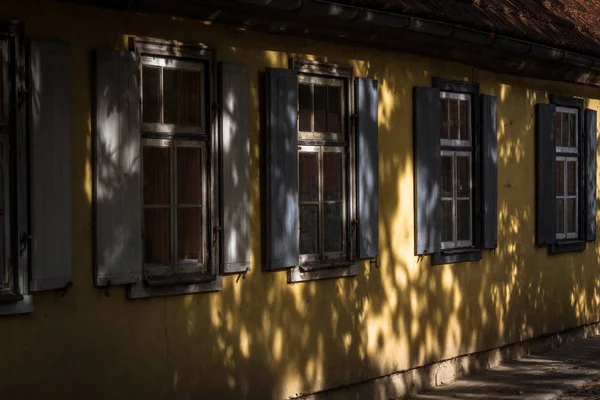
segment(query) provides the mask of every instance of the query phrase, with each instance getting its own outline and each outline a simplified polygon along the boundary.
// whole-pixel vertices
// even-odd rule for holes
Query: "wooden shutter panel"
[[[221,121],[222,169],[222,183],[223,258],[223,273],[233,273],[246,271],[250,266],[250,214],[249,193],[250,189],[249,180],[249,74],[246,66],[227,63],[219,64],[220,86]]]
[[[265,170],[265,208],[263,213],[265,220],[265,265],[267,269],[287,268],[298,265],[299,261],[298,224],[298,166],[297,93],[298,79],[296,70],[267,68],[265,79],[266,86],[265,95],[266,101]]]
[[[597,113],[595,110],[585,109],[585,124],[587,145],[586,164],[586,174],[587,178],[586,193],[587,198],[585,222],[585,237],[587,241],[595,241],[596,237],[596,176],[597,166],[596,151],[597,129]]]
[[[438,88],[422,87],[415,87],[413,91],[413,131],[415,187],[415,255],[433,254],[441,250],[441,232],[440,228],[441,220],[440,193],[440,133],[441,127],[440,92]]]
[[[355,82],[356,98],[356,121],[358,177],[357,182],[357,249],[359,259],[372,258],[378,256],[378,225],[379,221],[378,214],[378,90],[377,81],[369,78],[357,78]]]
[[[94,180],[95,222],[95,283],[99,286],[133,283],[141,279],[143,258],[141,211],[142,206],[140,144],[140,102],[139,81],[140,77],[138,61],[134,53],[126,51],[97,50],[96,55],[96,73],[95,146],[94,151],[95,163]]]
[[[555,105],[551,104],[536,104],[536,215],[536,245],[540,246],[554,243],[556,240],[556,186],[555,135]]]
[[[71,256],[71,175],[70,152],[70,99],[69,48],[67,43],[33,40],[30,46],[30,68],[31,88],[30,93],[31,121],[31,192],[32,262],[30,291],[50,290],[65,287],[71,280],[72,275]]]
[[[495,249],[497,246],[497,187],[498,183],[497,170],[498,155],[497,150],[497,122],[496,117],[497,113],[496,100],[496,96],[485,95],[481,95],[481,101],[482,143],[483,175],[482,179],[483,193],[483,248],[488,249]]]

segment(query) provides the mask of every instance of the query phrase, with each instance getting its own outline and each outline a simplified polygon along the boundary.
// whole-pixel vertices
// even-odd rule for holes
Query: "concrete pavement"
[[[551,400],[593,381],[600,376],[600,336],[595,336],[570,343],[561,348],[548,350],[535,354],[530,355],[519,360],[505,363],[495,368],[469,376],[442,387],[404,398],[414,400],[469,399],[488,399]]]

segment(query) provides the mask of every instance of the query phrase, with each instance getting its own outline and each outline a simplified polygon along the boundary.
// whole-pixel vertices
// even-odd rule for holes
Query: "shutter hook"
[[[61,298],[64,298],[67,292],[73,287],[73,283],[70,281],[61,289],[58,290],[61,292]]]
[[[244,271],[239,273],[237,278],[236,280],[236,284],[240,279],[240,278],[244,279],[245,281],[247,273],[252,269],[249,267],[247,267]]]
[[[213,228],[213,242],[212,246],[213,248],[215,247],[218,235],[218,234],[222,229],[220,226],[216,225]]]
[[[110,289],[111,281],[112,280],[108,279],[107,284],[106,283],[104,293],[105,297],[110,297]]]
[[[378,256],[375,256],[370,259],[369,263],[372,267],[373,264],[375,264],[375,267],[378,268],[380,267],[379,263],[379,259]]]

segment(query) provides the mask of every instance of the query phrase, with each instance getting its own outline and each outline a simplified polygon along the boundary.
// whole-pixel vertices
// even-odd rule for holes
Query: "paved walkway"
[[[592,397],[587,397],[590,388],[595,389],[599,387],[596,382],[600,377],[600,335],[586,339],[574,342],[558,349],[548,350],[542,353],[529,356],[517,361],[508,362],[496,368],[472,375],[445,386],[426,392],[408,397],[409,400],[471,399],[487,399],[491,400],[502,399],[538,400],[565,399],[600,399],[600,391],[592,393]]]

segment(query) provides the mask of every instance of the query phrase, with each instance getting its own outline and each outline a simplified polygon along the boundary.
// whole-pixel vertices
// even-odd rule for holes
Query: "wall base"
[[[412,393],[448,384],[466,375],[495,367],[504,362],[521,358],[529,354],[540,353],[548,349],[557,348],[588,337],[600,334],[600,321],[556,333],[539,337],[489,350],[460,356],[450,359],[405,371],[401,371],[374,379],[297,397],[298,398],[314,400],[377,399],[386,400],[400,398]]]

